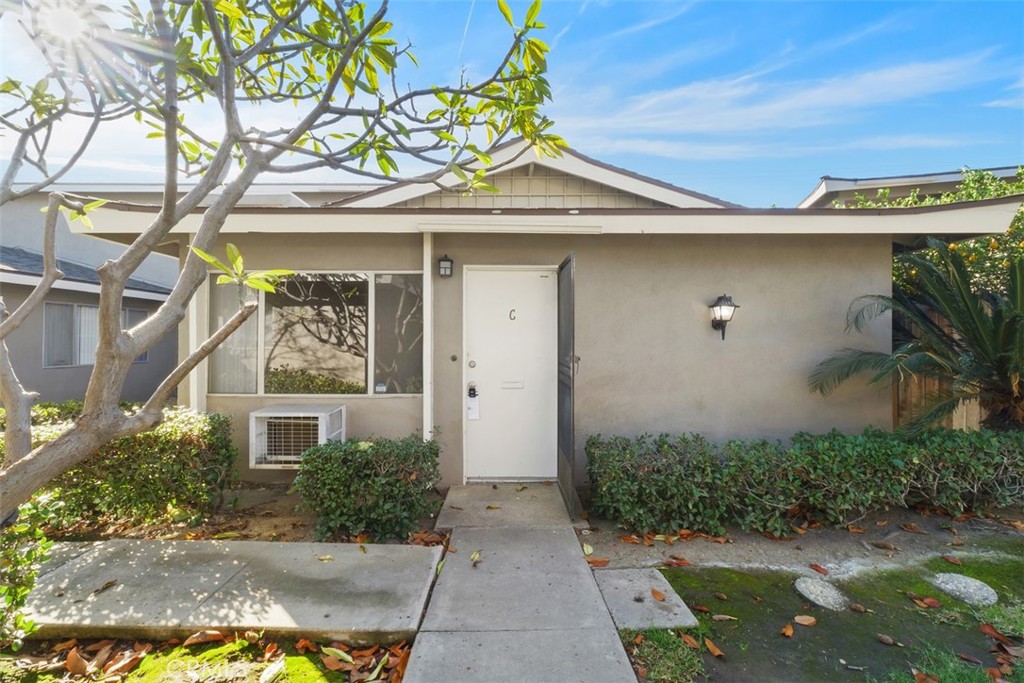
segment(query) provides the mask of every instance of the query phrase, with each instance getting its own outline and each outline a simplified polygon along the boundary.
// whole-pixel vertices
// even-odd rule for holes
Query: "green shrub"
[[[295,486],[305,503],[317,516],[315,533],[321,540],[342,533],[354,534],[364,532],[378,538],[405,538],[415,527],[418,519],[428,514],[431,510],[427,495],[440,479],[438,465],[439,447],[436,441],[424,441],[417,434],[401,439],[385,439],[334,441],[312,448],[303,454]]]
[[[170,508],[196,516],[210,512],[220,505],[223,491],[233,476],[237,452],[230,440],[230,418],[215,413],[207,414],[180,409],[166,411],[164,421],[151,431],[115,440],[102,447],[79,465],[54,479],[45,490],[36,494],[36,500],[47,502],[39,512],[51,525],[59,527],[80,520],[117,519],[136,523],[162,517]],[[36,427],[32,432],[36,444],[53,439],[68,429],[71,424],[64,422]]]
[[[599,436],[589,438],[586,447],[592,479],[592,492],[596,508],[611,518],[633,529],[652,530],[698,529],[716,533],[721,532],[726,500],[719,495],[722,470],[719,459],[711,445],[699,435],[673,437],[664,434],[657,437],[644,435],[636,439],[618,436],[603,442]]]
[[[366,394],[366,384],[351,381],[320,373],[316,373],[301,369],[295,369],[285,365],[279,368],[267,370],[265,380],[265,389],[267,394]]]
[[[24,616],[21,611],[34,584],[39,567],[46,559],[51,544],[43,535],[31,506],[23,506],[17,521],[0,531],[0,649],[10,647],[16,650],[20,649],[23,639],[34,630],[35,624]]]
[[[76,418],[81,414],[83,407],[83,401],[72,399],[59,402],[45,401],[33,405],[31,409],[31,425],[44,425],[70,421]],[[140,404],[126,401],[120,403],[120,407],[127,412],[133,412],[139,408]],[[6,410],[0,405],[0,431],[6,430]]]
[[[784,535],[794,517],[801,514],[830,524],[843,525],[873,510],[920,505],[937,506],[951,513],[1024,503],[1024,432],[971,432],[935,430],[913,438],[869,428],[857,436],[834,431],[821,435],[795,434],[789,447],[760,441],[731,441],[717,448],[698,436],[590,437],[586,446],[594,510],[628,528],[644,531],[668,531],[681,526],[717,535],[730,524],[745,530]]]

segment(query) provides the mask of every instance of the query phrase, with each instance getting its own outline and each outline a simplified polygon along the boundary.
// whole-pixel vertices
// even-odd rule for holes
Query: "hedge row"
[[[312,448],[303,454],[298,475],[294,485],[305,503],[317,516],[315,532],[319,539],[331,538],[343,532],[350,535],[365,532],[376,538],[404,538],[417,526],[417,521],[432,511],[428,495],[440,479],[438,466],[439,446],[435,440],[425,441],[417,434],[400,439],[386,439],[334,441]]]
[[[729,526],[777,535],[787,534],[791,518],[803,514],[824,522],[841,525],[868,512],[892,507],[937,506],[951,513],[1024,503],[1024,432],[996,432],[932,431],[913,438],[869,428],[857,436],[835,432],[819,435],[801,433],[794,436],[789,447],[764,441],[731,441],[718,447],[699,435],[589,438],[586,449],[594,510],[631,529],[646,531],[686,528],[720,535]]]
[[[56,478],[36,496],[39,510],[51,524],[58,526],[85,518],[96,520],[104,518],[140,522],[161,517],[171,509],[198,515],[210,512],[220,504],[224,489],[233,477],[237,451],[230,439],[230,418],[219,414],[198,413],[183,409],[168,409],[163,422],[151,431],[115,440],[102,447],[78,466]],[[56,438],[70,427],[69,421],[38,425],[32,432],[36,444]],[[3,447],[0,439],[0,462],[3,457]]]
[[[81,414],[83,407],[83,401],[71,399],[59,402],[47,401],[39,402],[31,407],[31,423],[36,426],[70,421],[76,418]],[[139,408],[140,404],[131,402],[121,402],[120,407],[127,412],[133,412]],[[0,431],[4,431],[6,427],[6,410],[0,405]]]

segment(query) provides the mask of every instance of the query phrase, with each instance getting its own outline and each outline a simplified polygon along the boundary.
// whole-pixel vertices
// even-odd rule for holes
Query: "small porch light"
[[[727,324],[731,321],[736,309],[740,307],[733,302],[732,298],[727,295],[723,294],[716,299],[714,303],[710,305],[711,315],[712,320],[711,323],[713,329],[721,331],[723,341],[725,338],[725,331]]]
[[[444,256],[438,259],[438,272],[440,277],[445,278],[452,278],[454,261],[446,253]]]

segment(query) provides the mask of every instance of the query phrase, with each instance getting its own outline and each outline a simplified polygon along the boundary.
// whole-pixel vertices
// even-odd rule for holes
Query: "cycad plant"
[[[861,330],[872,320],[888,312],[894,313],[894,349],[892,354],[844,348],[820,363],[808,379],[811,390],[827,395],[852,376],[867,372],[869,383],[889,382],[896,378],[912,375],[939,380],[940,389],[929,397],[926,406],[905,426],[912,432],[934,424],[951,414],[962,400],[978,399],[984,415],[983,426],[996,430],[1021,429],[1024,425],[1024,257],[1009,263],[1005,291],[977,291],[972,289],[970,272],[956,247],[933,239],[928,244],[939,256],[933,261],[913,254],[904,259],[913,278],[910,289],[896,291],[892,296],[872,295],[860,297],[851,304],[847,317],[847,329]]]

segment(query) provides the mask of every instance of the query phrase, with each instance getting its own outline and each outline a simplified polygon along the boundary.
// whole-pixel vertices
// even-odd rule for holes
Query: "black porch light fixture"
[[[454,261],[446,253],[444,256],[438,259],[438,272],[440,277],[445,278],[450,278],[453,274],[453,269]]]
[[[725,338],[725,331],[727,324],[731,321],[736,309],[740,307],[733,302],[732,298],[725,294],[723,294],[716,299],[714,303],[710,305],[711,315],[711,325],[713,329],[721,331],[723,341]]]

